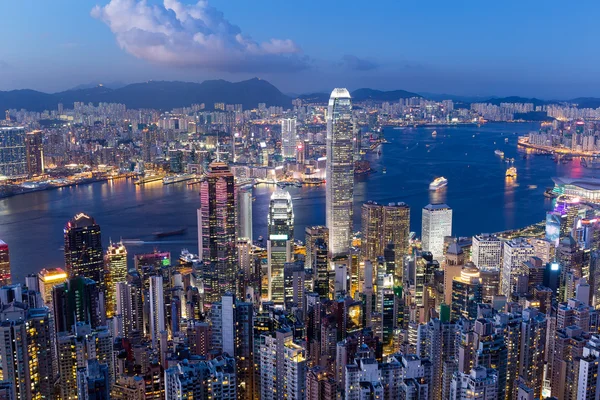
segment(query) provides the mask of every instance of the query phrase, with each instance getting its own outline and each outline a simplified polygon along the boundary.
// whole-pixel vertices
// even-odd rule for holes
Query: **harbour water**
[[[566,164],[552,162],[550,157],[530,156],[523,160],[523,153],[517,150],[517,137],[537,128],[537,123],[518,124],[488,124],[481,126],[455,126],[428,128],[385,129],[385,136],[389,143],[381,146],[381,154],[374,152],[367,156],[377,172],[356,178],[354,223],[357,231],[360,226],[360,205],[368,199],[383,203],[404,201],[411,206],[411,229],[420,235],[421,208],[430,202],[445,202],[454,210],[453,234],[464,236],[516,228],[541,221],[551,204],[543,195],[545,188],[552,185],[551,176],[590,176],[595,171],[583,169],[577,159]],[[116,180],[27,194],[0,200],[0,238],[9,244],[13,277],[14,281],[23,281],[25,275],[46,268],[63,266],[63,229],[66,222],[78,212],[85,212],[93,216],[101,227],[103,242],[125,240],[130,256],[158,249],[171,252],[176,258],[183,247],[197,253],[197,233],[196,210],[199,204],[198,186],[187,186],[185,182],[167,185],[157,182],[137,186],[130,180]],[[303,240],[305,226],[325,223],[325,186],[287,187],[292,196],[295,216],[295,238]],[[254,239],[265,236],[269,198],[275,186],[260,185],[254,188],[253,217]],[[493,153],[497,149],[502,150],[507,158],[512,158],[519,174],[515,180],[505,180],[505,172],[509,164]],[[447,187],[435,192],[428,191],[429,182],[441,175],[449,180]],[[153,232],[177,230],[187,228],[183,235],[156,239]]]

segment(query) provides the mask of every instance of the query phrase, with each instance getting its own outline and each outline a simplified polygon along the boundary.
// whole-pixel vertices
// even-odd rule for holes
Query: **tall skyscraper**
[[[328,106],[327,119],[327,132],[326,197],[326,225],[329,230],[329,251],[331,256],[335,257],[348,254],[353,232],[353,202],[354,168],[353,152],[354,144],[354,126],[353,122],[351,97],[347,89],[337,88],[332,91]]]
[[[444,237],[452,235],[452,209],[445,204],[429,204],[422,209],[422,250],[431,252],[435,260],[443,261]]]
[[[67,278],[67,273],[61,268],[53,268],[49,269],[42,269],[38,274],[38,284],[41,296],[46,306],[52,309],[52,290],[55,285],[61,284],[65,282]]]
[[[69,277],[81,276],[89,278],[97,282],[100,288],[104,291],[105,284],[104,275],[104,265],[103,252],[100,227],[91,216],[84,213],[79,213],[72,219],[67,224],[64,229],[64,240],[65,266]]]
[[[314,269],[314,262],[313,258],[314,250],[315,243],[320,239],[327,245],[329,242],[329,232],[327,228],[323,226],[310,226],[305,228],[305,244],[306,248],[305,267],[307,269]]]
[[[281,152],[283,158],[294,158],[296,155],[296,118],[284,118],[281,122]]]
[[[29,176],[34,176],[44,174],[43,138],[43,131],[33,131],[28,133],[25,135],[27,170]]]
[[[501,276],[501,294],[505,296],[509,299],[511,294],[511,288],[514,282],[514,278],[520,270],[522,263],[529,260],[534,254],[534,250],[532,246],[524,240],[520,239],[516,239],[503,243],[503,262]]]
[[[292,261],[292,254],[294,218],[291,195],[286,191],[277,188],[271,197],[269,208],[268,221],[268,238],[267,242],[268,264],[268,295],[269,301],[273,301],[277,305],[283,306],[284,302],[284,264]]]
[[[201,184],[200,195],[201,203],[198,211],[199,245],[199,255],[206,267],[203,273],[204,288],[206,300],[210,303],[220,300],[222,294],[226,292],[235,292],[236,264],[237,260],[236,251],[236,197],[234,181],[234,177],[228,165],[222,162],[216,161],[210,164],[205,178]]]
[[[12,281],[11,276],[10,262],[9,251],[9,246],[4,241],[0,240],[0,286],[10,285]]]
[[[395,260],[400,263],[407,253],[409,242],[410,218],[410,207],[404,203],[390,203],[387,205],[380,205],[371,201],[363,204],[361,211],[362,231],[363,235],[362,242],[362,250],[363,258],[374,261],[379,257],[383,255],[386,248],[390,243],[394,244]]]
[[[52,290],[54,316],[56,332],[71,332],[73,327],[77,323],[85,323],[90,325],[94,329],[105,324],[105,313],[103,297],[96,282],[88,278],[78,276],[70,279],[61,284],[54,286]]]
[[[248,238],[251,242],[253,238],[252,223],[252,190],[251,189],[247,190],[241,190],[238,192],[237,213],[238,226],[237,237],[240,238]]]
[[[106,307],[107,317],[112,317],[114,313],[116,304],[116,284],[119,282],[125,282],[126,280],[128,270],[127,265],[127,251],[122,242],[118,243],[114,243],[111,241],[107,249],[105,256],[106,300]]]
[[[497,236],[486,234],[473,236],[472,243],[472,262],[481,270],[494,270],[498,271],[502,265],[502,242]]]
[[[158,350],[158,343],[161,332],[165,330],[165,311],[163,289],[163,280],[162,276],[152,276],[150,279],[150,334],[153,348]]]
[[[27,164],[25,138],[25,129],[22,127],[0,127],[0,176],[11,178],[27,177]]]

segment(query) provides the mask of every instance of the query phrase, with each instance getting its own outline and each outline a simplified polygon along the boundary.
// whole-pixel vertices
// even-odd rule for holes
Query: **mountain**
[[[55,110],[59,102],[70,108],[74,102],[96,103],[100,102],[123,103],[129,108],[150,108],[166,110],[198,104],[205,103],[207,108],[212,110],[214,103],[242,104],[245,109],[254,108],[260,103],[265,103],[270,106],[280,106],[287,107],[291,106],[291,98],[280,92],[275,86],[264,80],[257,78],[234,83],[223,80],[212,80],[198,83],[171,81],[153,81],[132,84],[116,89],[100,86],[67,91],[51,94],[30,90],[0,91],[0,110],[23,108],[32,111]]]
[[[384,91],[366,88],[362,88],[351,92],[352,100],[355,102],[361,102],[369,100],[372,100],[376,102],[394,102],[400,99],[415,97],[424,97],[418,94],[402,90]],[[301,99],[310,103],[327,103],[331,93],[320,93],[305,94],[298,97]]]
[[[306,102],[311,103],[327,103],[330,97],[330,93],[318,92],[316,93],[304,94],[299,96],[298,98],[299,98]]]
[[[455,102],[470,103],[487,101],[496,97],[489,95],[490,96],[475,95],[471,96],[465,95],[456,95],[444,93],[440,94],[437,93],[422,92],[418,93],[423,97],[430,100],[436,101],[451,100]]]
[[[94,88],[98,86],[103,86],[112,89],[118,89],[127,86],[127,84],[119,81],[116,81],[112,82],[105,83],[99,82],[92,82],[85,84],[78,85],[68,90],[74,90],[89,89]]]
[[[588,97],[579,97],[581,98],[576,98],[568,101],[571,103],[574,103],[578,105],[579,108],[596,108],[600,107],[600,98]]]
[[[551,104],[557,104],[557,101],[548,101],[535,98],[527,98],[516,96],[509,96],[511,97],[495,98],[491,98],[487,100],[479,101],[483,103],[488,103],[496,105],[500,105],[502,103],[532,103],[536,106],[541,106]]]

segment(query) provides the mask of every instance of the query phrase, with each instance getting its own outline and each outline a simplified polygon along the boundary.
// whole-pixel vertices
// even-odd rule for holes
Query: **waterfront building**
[[[444,245],[444,238],[452,235],[452,209],[445,204],[429,204],[422,209],[422,250],[431,252],[435,260],[443,261]]]
[[[23,127],[0,127],[0,175],[10,179],[27,177],[27,164],[25,130]]]
[[[33,176],[42,175],[44,172],[44,163],[43,140],[43,131],[35,131],[29,132],[25,135],[27,171],[29,176]]]
[[[119,282],[125,282],[128,270],[127,263],[127,251],[122,242],[118,243],[114,243],[111,241],[104,256],[105,264],[106,295],[105,299],[106,305],[106,311],[108,319],[114,315],[116,303],[116,284]]]
[[[8,244],[1,240],[0,241],[0,287],[12,284],[10,263],[9,248]]]
[[[584,177],[575,178],[561,177],[554,177],[553,179],[555,186],[552,192],[558,195],[562,195],[563,194],[576,197],[583,201],[598,202],[600,201],[600,179]]]
[[[281,122],[281,154],[284,159],[294,158],[296,155],[296,126],[297,122],[296,118],[284,118]]]
[[[284,306],[284,264],[292,261],[294,216],[291,196],[288,192],[278,188],[272,195],[270,201],[268,217],[267,259],[268,265],[268,300],[279,306]]]
[[[79,213],[67,223],[64,229],[64,244],[65,264],[66,270],[70,278],[81,276],[85,277],[97,282],[103,293],[105,288],[103,251],[100,227],[92,217],[84,213]]]
[[[214,161],[209,165],[205,179],[201,182],[200,195],[201,204],[198,213],[198,224],[199,256],[205,267],[203,271],[204,293],[207,302],[218,301],[225,292],[234,292],[236,288],[236,264],[237,260],[236,249],[236,197],[234,181],[234,177],[228,165],[219,161]]]
[[[329,230],[329,241],[328,248],[331,256],[335,257],[348,254],[353,232],[353,212],[354,160],[353,153],[354,125],[353,121],[351,97],[347,89],[337,88],[332,91],[327,112],[327,142],[326,187],[326,225]]]
[[[502,265],[502,242],[497,236],[486,234],[473,236],[472,243],[472,262],[481,270],[499,270]]]

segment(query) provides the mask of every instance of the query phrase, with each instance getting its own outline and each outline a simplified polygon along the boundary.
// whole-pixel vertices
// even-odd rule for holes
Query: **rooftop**
[[[579,187],[588,190],[600,190],[600,179],[594,178],[587,178],[583,177],[579,178],[557,177],[553,177],[552,179],[556,185],[570,185]]]

